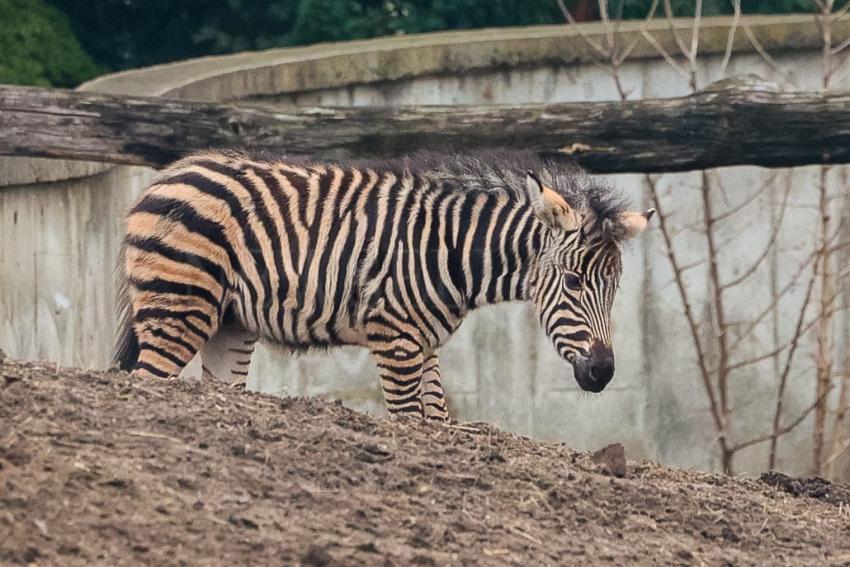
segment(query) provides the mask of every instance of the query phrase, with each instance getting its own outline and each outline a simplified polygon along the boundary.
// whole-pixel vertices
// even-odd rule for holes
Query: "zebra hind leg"
[[[224,323],[218,331],[204,346],[201,353],[201,358],[203,366],[203,376],[215,378],[235,387],[244,387],[246,383],[253,352],[258,339],[257,335],[246,330],[236,323]]]
[[[222,299],[226,291],[224,270],[206,257],[186,251],[165,243],[166,234],[175,229],[175,224],[165,216],[153,216],[146,214],[132,215],[127,220],[127,238],[123,256],[123,271],[120,295],[128,307],[124,330],[116,354],[122,368],[130,370],[136,377],[178,377],[206,342],[215,335],[221,322]],[[184,241],[179,244],[191,250],[190,242]]]
[[[133,328],[138,341],[139,353],[132,370],[132,375],[143,378],[165,378],[178,376],[198,352],[211,335],[215,333],[218,315],[211,309],[209,313],[198,309],[169,309],[157,307],[141,307],[135,310]]]
[[[430,420],[441,422],[449,422],[449,413],[447,408],[445,395],[441,380],[441,375],[438,357],[436,353],[432,353],[424,360],[421,383],[421,396],[425,417]]]

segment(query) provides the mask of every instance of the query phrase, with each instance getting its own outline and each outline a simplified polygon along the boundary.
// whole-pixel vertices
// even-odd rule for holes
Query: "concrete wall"
[[[653,230],[626,252],[625,274],[613,315],[618,374],[603,395],[591,396],[578,391],[570,368],[557,357],[526,305],[504,305],[475,312],[440,353],[452,410],[462,419],[493,421],[521,434],[564,441],[577,448],[595,448],[617,440],[624,443],[630,456],[652,458],[679,465],[714,468],[713,432],[680,304],[659,234]],[[608,70],[594,62],[582,39],[566,25],[397,38],[203,59],[101,78],[83,87],[91,90],[156,94],[206,100],[248,99],[286,105],[455,104],[545,102],[617,99]],[[150,178],[152,170],[43,160],[0,159],[0,345],[15,357],[48,359],[67,364],[101,367],[107,364],[114,328],[112,280],[123,212]],[[781,189],[790,183],[792,205],[780,230],[781,253],[770,261],[780,283],[786,282],[813,244],[818,167],[776,172],[744,167],[716,171],[715,206],[721,211],[743,201],[772,175],[775,185],[721,225],[723,276],[731,278],[745,269],[771,234],[771,211],[777,209]],[[261,348],[252,367],[249,386],[266,392],[335,397],[362,411],[384,411],[374,366],[368,354],[353,348],[296,357],[275,349]],[[801,88],[819,88],[819,34],[811,20],[795,16],[752,19],[750,27]],[[735,427],[740,438],[765,433],[776,385],[772,359],[734,375],[734,404],[746,417]],[[624,84],[634,98],[686,95],[687,83],[642,41],[623,70]],[[672,223],[685,228],[700,215],[699,173],[661,176],[659,182]],[[750,318],[767,304],[771,270],[764,268],[728,296],[728,310],[736,320]],[[729,22],[723,19],[708,19],[703,29],[702,83],[717,79]],[[811,344],[804,344],[787,399],[791,417],[812,402],[814,389],[810,358]],[[795,473],[806,472],[810,425],[808,421],[782,444],[780,467]],[[738,36],[728,74],[757,74],[770,80],[776,73]],[[685,264],[697,263],[705,257],[704,236],[692,230],[681,230],[674,243]],[[687,282],[698,316],[707,320],[707,277],[704,264],[687,271]],[[767,324],[739,347],[741,358],[771,348],[774,340],[770,317]],[[780,337],[790,334],[803,289],[793,289],[776,322]],[[638,205],[645,199],[640,175],[620,175],[609,179]],[[765,465],[764,446],[756,446],[735,461],[741,470],[759,470]],[[665,22],[649,30],[671,50],[675,48]],[[833,168],[830,179],[835,192],[846,186],[846,168]],[[836,43],[850,36],[850,25],[842,23],[835,28]],[[635,23],[623,25],[624,40],[638,33]],[[599,26],[590,25],[587,33],[600,34]]]

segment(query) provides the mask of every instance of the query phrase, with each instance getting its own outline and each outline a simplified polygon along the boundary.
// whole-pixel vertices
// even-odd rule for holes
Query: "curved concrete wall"
[[[713,468],[712,432],[705,399],[692,364],[692,351],[659,235],[651,233],[627,252],[624,281],[615,306],[615,345],[618,369],[614,384],[600,397],[578,392],[568,366],[557,358],[526,306],[508,305],[481,310],[469,318],[440,354],[453,410],[462,418],[494,421],[519,433],[566,441],[576,448],[594,448],[613,441],[624,442],[631,457],[650,457],[681,465]],[[424,35],[251,53],[184,62],[98,78],[82,88],[105,92],[160,95],[202,100],[248,99],[286,105],[455,104],[545,102],[617,99],[607,68],[598,65],[574,27],[552,26]],[[66,364],[100,367],[107,365],[114,327],[112,274],[119,245],[122,215],[154,172],[145,168],[9,158],[0,160],[0,342],[12,356],[50,359]],[[353,348],[295,358],[274,349],[260,349],[251,370],[250,386],[268,392],[339,397],[352,407],[382,412],[381,395],[369,355]],[[751,30],[803,88],[818,88],[819,32],[810,18],[785,16],[750,19]],[[728,277],[740,272],[770,235],[770,212],[776,208],[776,191],[768,191],[744,212],[725,221],[724,232],[730,239],[722,268]],[[799,229],[812,226],[813,185],[816,167],[778,173],[777,183],[790,182],[795,205],[780,236],[790,250],[772,261],[776,272],[790,275],[800,258],[793,246],[810,237]],[[623,70],[624,83],[634,98],[683,95],[688,85],[642,40]],[[770,367],[756,365],[735,384],[735,400],[753,414],[737,434],[763,434],[776,383]],[[664,175],[659,181],[677,221],[685,225],[700,211],[695,174]],[[709,17],[702,28],[702,81],[717,77],[730,22]],[[717,172],[728,196],[718,207],[732,207],[772,174],[756,168],[736,168]],[[729,74],[755,73],[770,79],[775,73],[738,33]],[[731,311],[745,314],[762,304],[768,275],[760,272],[732,299]],[[803,427],[783,445],[782,467],[798,473],[806,469],[798,455],[811,429]],[[686,263],[697,262],[705,255],[701,235],[683,230],[675,242]],[[792,412],[810,404],[812,387],[804,367],[787,400]],[[688,271],[688,282],[699,312],[708,293],[703,265]],[[641,176],[615,176],[610,180],[638,204],[643,198]],[[742,469],[763,467],[763,447],[755,447],[737,460]],[[743,354],[771,346],[771,335],[759,332],[740,347]],[[666,22],[652,24],[649,31],[671,51],[676,50]],[[837,43],[850,36],[850,22],[839,22],[834,31]],[[641,22],[622,25],[624,40],[636,36]],[[779,331],[787,333],[794,321],[791,315],[777,319]],[[843,168],[834,169],[835,183],[843,183]],[[585,32],[599,36],[599,25],[588,25]]]

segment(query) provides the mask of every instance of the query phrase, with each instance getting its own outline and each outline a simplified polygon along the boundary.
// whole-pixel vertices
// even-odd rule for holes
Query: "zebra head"
[[[600,219],[592,210],[578,212],[558,192],[546,186],[534,172],[529,171],[526,180],[529,199],[535,214],[544,224],[542,243],[532,287],[533,300],[540,322],[560,355],[573,365],[575,379],[582,389],[596,393],[601,392],[614,376],[614,356],[611,337],[610,314],[622,271],[620,243],[641,233],[654,213],[653,209],[643,212],[618,212],[611,218]]]

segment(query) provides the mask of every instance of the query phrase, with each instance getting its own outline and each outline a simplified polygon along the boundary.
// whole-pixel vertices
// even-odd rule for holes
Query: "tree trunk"
[[[395,157],[420,150],[465,151],[500,148],[521,149],[574,161],[595,173],[683,171],[744,164],[777,167],[850,162],[850,94],[782,93],[759,81],[741,80],[717,83],[694,95],[680,98],[633,101],[490,106],[447,106],[359,108],[293,108],[194,102],[10,86],[0,86],[0,155],[50,157],[159,167],[191,151],[207,147],[255,149],[316,157]]]

